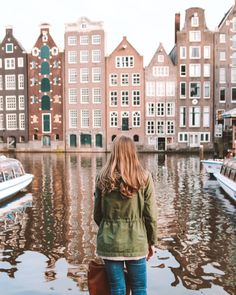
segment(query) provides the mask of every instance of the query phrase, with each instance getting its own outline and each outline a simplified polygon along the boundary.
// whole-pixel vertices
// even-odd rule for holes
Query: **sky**
[[[40,24],[45,22],[50,24],[50,32],[54,40],[62,51],[64,47],[64,40],[65,24],[76,22],[79,18],[84,16],[93,21],[102,21],[106,36],[106,55],[111,54],[125,35],[132,45],[144,58],[144,66],[148,65],[161,42],[168,54],[174,46],[174,31],[175,13],[180,13],[181,17],[180,27],[183,27],[185,16],[185,10],[191,7],[199,7],[205,10],[206,23],[209,30],[215,30],[227,11],[233,6],[236,0],[42,0],[38,1],[30,0],[8,0],[6,1],[1,1],[0,10],[0,40],[4,39],[6,27],[10,25],[13,29],[13,34],[22,45],[28,53],[31,51],[39,35],[40,29]]]

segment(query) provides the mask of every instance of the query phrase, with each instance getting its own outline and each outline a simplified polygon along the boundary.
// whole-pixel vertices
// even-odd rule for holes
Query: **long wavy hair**
[[[114,190],[118,189],[122,195],[131,198],[141,187],[145,186],[147,179],[147,173],[141,164],[138,158],[135,145],[131,138],[122,135],[115,138],[113,142],[111,153],[106,163],[102,169],[99,175],[97,184],[102,193],[103,197],[107,193],[109,193]]]

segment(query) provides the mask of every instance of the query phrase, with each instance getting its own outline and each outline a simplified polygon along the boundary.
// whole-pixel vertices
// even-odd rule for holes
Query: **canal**
[[[21,161],[26,171],[34,175],[34,180],[27,190],[19,194],[15,204],[8,204],[9,210],[2,210],[7,213],[0,215],[0,295],[63,295],[68,294],[75,295],[82,294],[87,295],[86,269],[88,261],[95,256],[95,242],[97,228],[92,218],[93,206],[93,194],[96,175],[106,161],[107,154],[74,154],[20,153],[13,156]],[[172,295],[209,294],[214,295],[235,294],[236,286],[236,206],[225,195],[214,180],[209,180],[200,162],[198,155],[184,155],[140,154],[140,158],[143,164],[152,174],[154,180],[158,210],[158,241],[155,255],[148,263],[148,295]]]

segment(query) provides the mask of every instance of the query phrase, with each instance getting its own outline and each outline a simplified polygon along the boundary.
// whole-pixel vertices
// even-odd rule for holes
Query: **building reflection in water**
[[[235,233],[236,227],[235,206],[228,201],[217,188],[205,188],[206,175],[201,170],[199,158],[195,156],[155,154],[141,154],[140,158],[144,166],[151,171],[154,181],[158,210],[158,241],[156,258],[152,260],[153,276],[157,275],[157,270],[168,269],[173,278],[169,287],[177,287],[181,285],[186,289],[199,290],[212,287],[212,285],[220,286],[229,294],[234,294],[235,287],[236,259],[236,248]],[[32,204],[20,211],[17,219],[6,228],[6,220],[0,215],[0,272],[4,273],[13,278],[21,268],[20,258],[28,251],[40,252],[46,259],[46,266],[43,271],[44,278],[46,282],[58,281],[58,271],[56,265],[59,260],[66,259],[67,275],[78,287],[81,291],[87,289],[86,273],[88,260],[95,256],[95,243],[97,227],[93,221],[94,186],[97,173],[105,163],[107,154],[83,154],[20,154],[16,157],[22,162],[27,172],[34,174],[34,180],[28,189],[32,192]],[[168,265],[173,258],[177,262],[173,265]],[[159,281],[162,274],[158,271]]]

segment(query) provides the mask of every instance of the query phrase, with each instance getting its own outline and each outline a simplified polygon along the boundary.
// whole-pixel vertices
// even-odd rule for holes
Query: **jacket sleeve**
[[[149,245],[154,245],[157,241],[157,208],[155,196],[154,186],[151,174],[149,172],[149,174],[146,186],[144,192],[144,210],[143,214],[145,222],[145,224],[147,232],[147,236]]]
[[[102,199],[101,192],[97,186],[96,184],[94,195],[95,198],[94,203],[94,209],[93,216],[95,223],[99,226],[101,222],[102,218]]]

